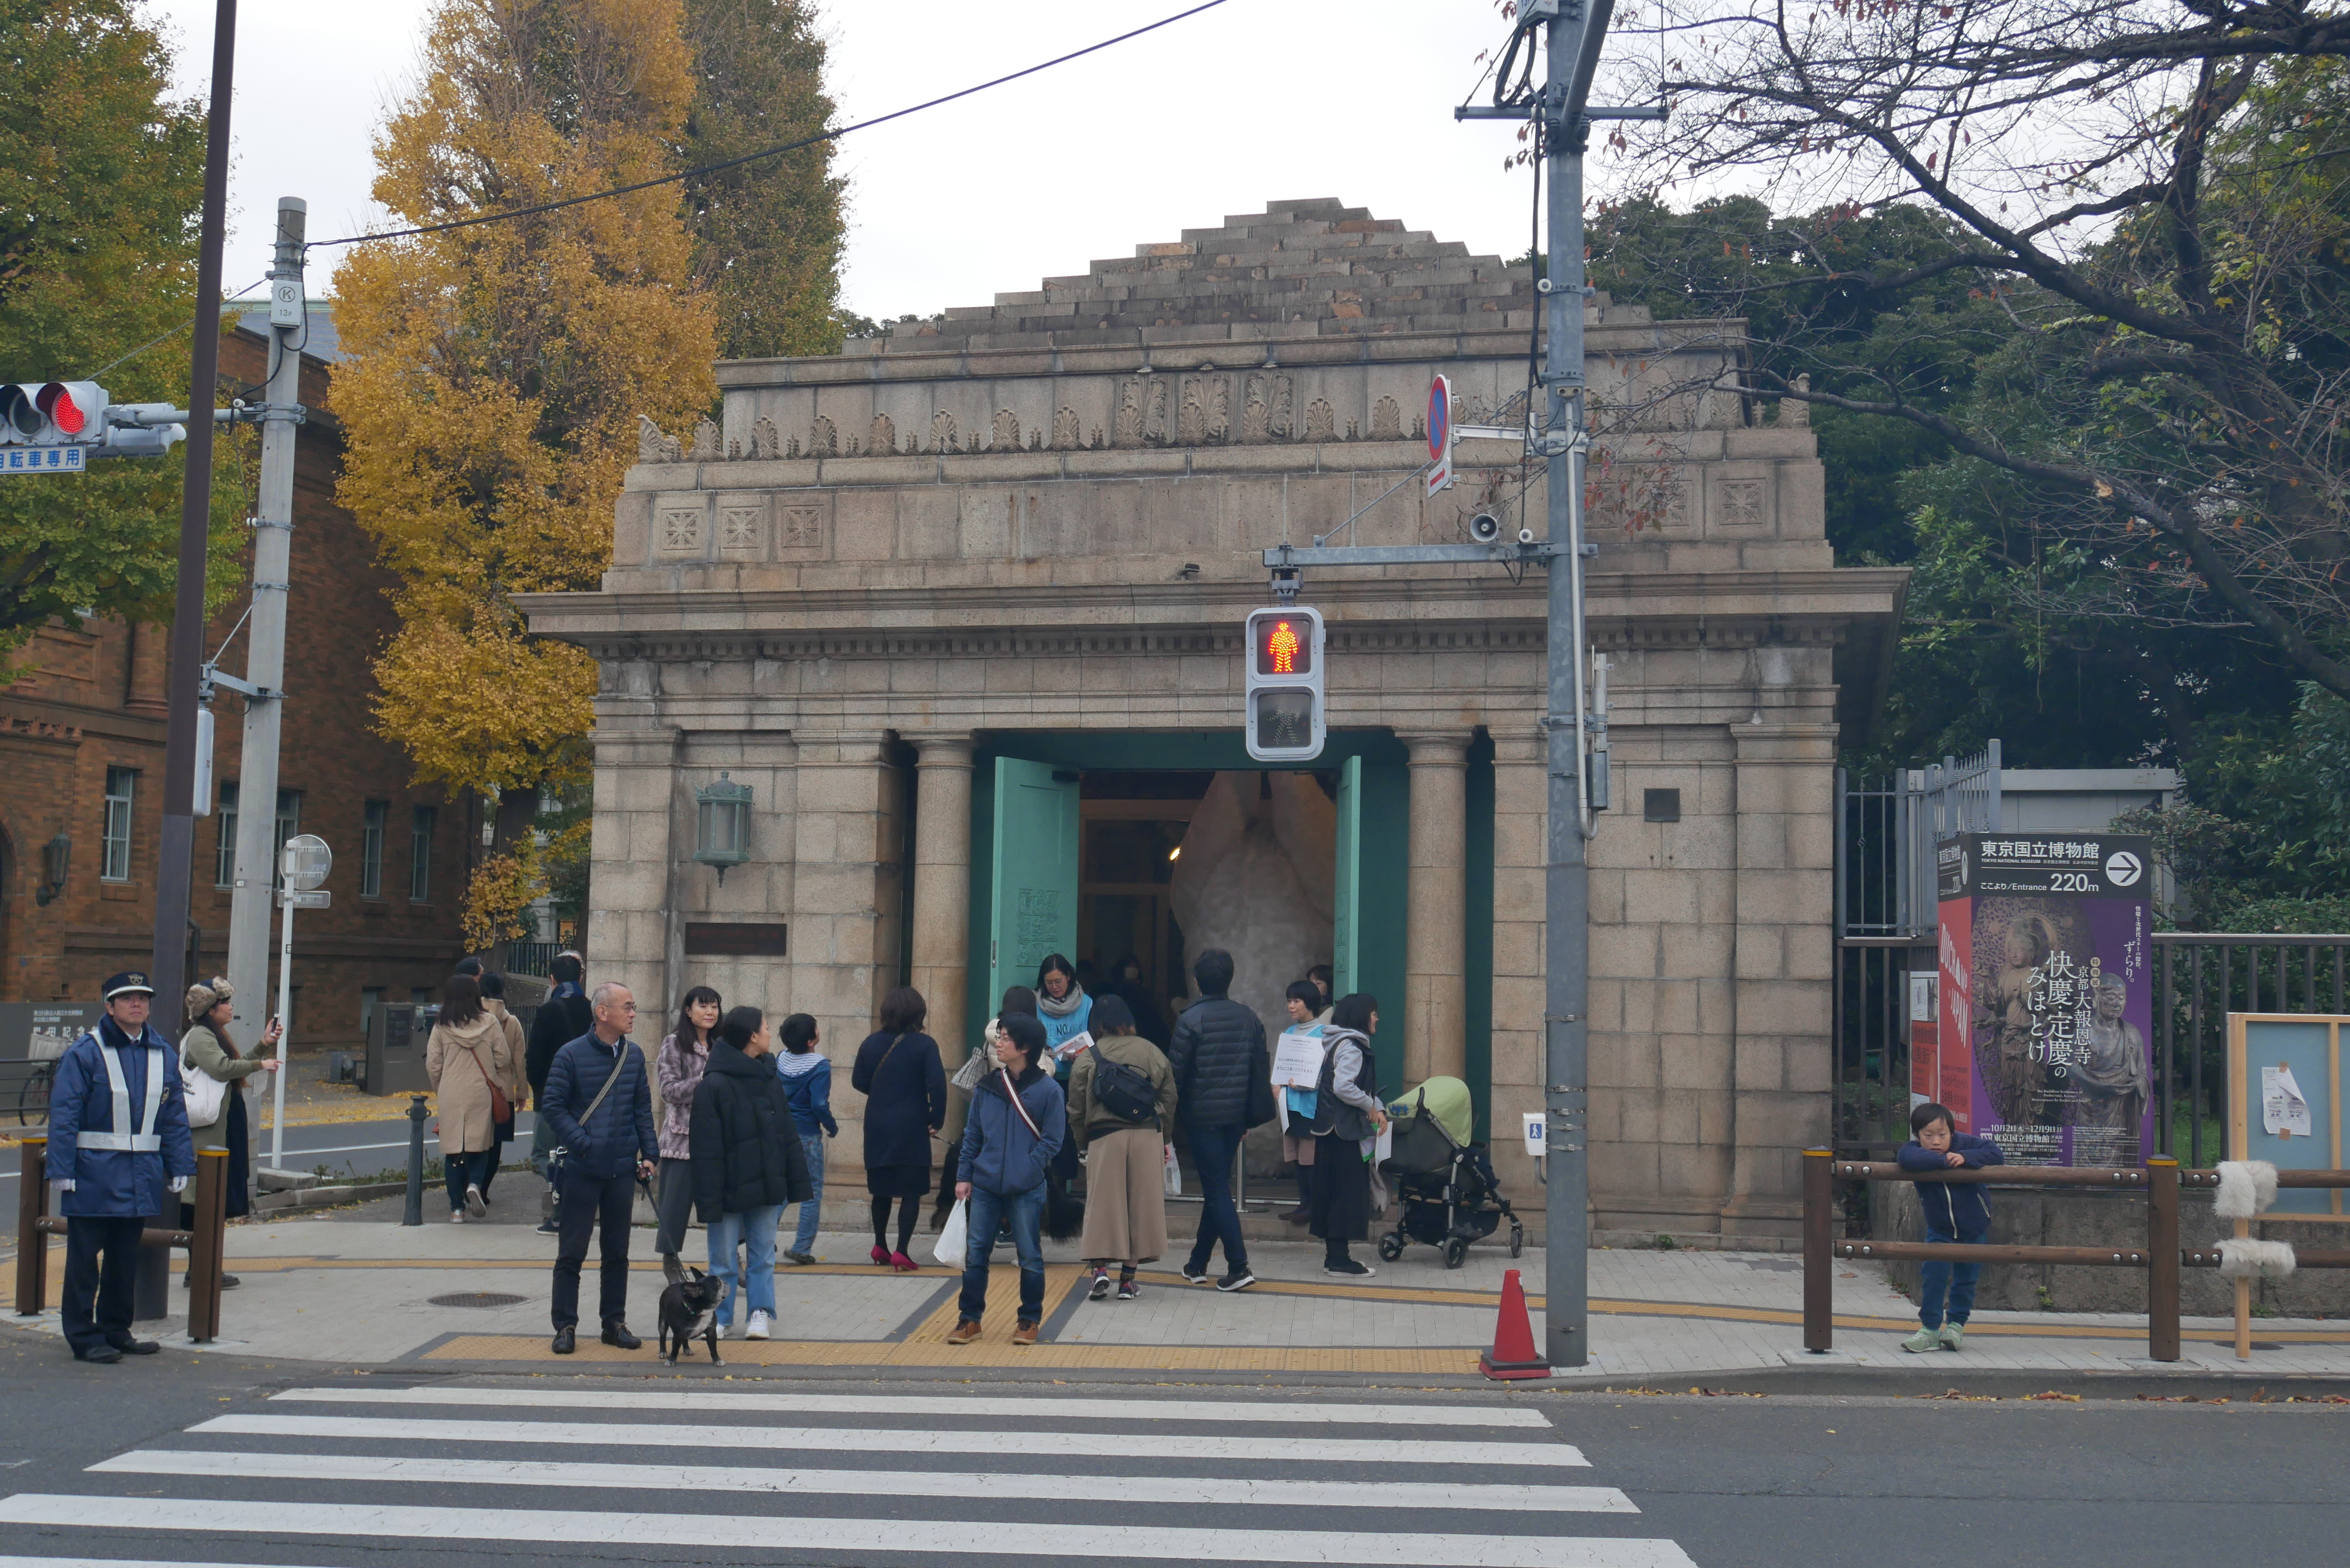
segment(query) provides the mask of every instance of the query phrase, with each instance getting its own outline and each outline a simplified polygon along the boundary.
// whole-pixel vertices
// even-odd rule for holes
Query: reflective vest
[[[99,1055],[106,1070],[111,1096],[111,1132],[82,1130],[78,1141],[80,1149],[135,1153],[161,1153],[162,1143],[156,1129],[162,1096],[163,1052],[151,1046],[144,1047],[149,1058],[142,1116],[133,1121],[127,1082],[117,1050],[109,1046],[102,1037],[96,1037]]]

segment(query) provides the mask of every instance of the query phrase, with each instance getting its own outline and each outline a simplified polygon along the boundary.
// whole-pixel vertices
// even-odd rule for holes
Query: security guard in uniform
[[[47,1171],[68,1222],[68,1251],[62,1309],[63,1332],[78,1360],[107,1364],[158,1351],[158,1344],[132,1337],[133,1300],[141,1231],[166,1211],[167,1195],[181,1193],[195,1172],[196,1162],[173,1047],[147,1023],[154,992],[144,973],[130,971],[108,978],[102,991],[107,1015],[57,1062],[50,1101]]]

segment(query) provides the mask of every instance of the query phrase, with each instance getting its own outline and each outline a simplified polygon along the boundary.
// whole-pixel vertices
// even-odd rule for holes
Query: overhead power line
[[[310,248],[327,248],[377,241],[422,236],[536,215],[678,182],[803,150],[933,109],[1023,78],[1116,46],[1219,6],[1227,0],[1206,0],[1201,4],[1110,38],[1001,77],[892,112],[764,150],[603,191],[525,207],[452,221],[312,243]]]

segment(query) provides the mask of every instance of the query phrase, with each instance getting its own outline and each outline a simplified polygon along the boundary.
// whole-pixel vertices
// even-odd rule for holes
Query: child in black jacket
[[[1981,1264],[1930,1261],[1921,1264],[1918,1300],[1921,1329],[1902,1343],[1904,1351],[1960,1350],[1965,1324],[1970,1315]],[[1898,1160],[1903,1170],[1928,1171],[1956,1168],[1971,1168],[2004,1163],[2001,1151],[1991,1139],[1955,1131],[1952,1113],[1937,1103],[1916,1106],[1910,1118],[1914,1137],[1898,1150]],[[1919,1194],[1929,1243],[1980,1244],[1987,1241],[1990,1220],[1988,1192],[1981,1185],[1921,1180],[1915,1184]]]

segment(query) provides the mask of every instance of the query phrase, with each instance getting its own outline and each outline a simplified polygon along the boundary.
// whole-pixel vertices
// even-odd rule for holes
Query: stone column
[[[1469,730],[1398,733],[1409,750],[1410,773],[1409,873],[1405,989],[1405,1072],[1407,1084],[1435,1075],[1462,1076],[1465,1070],[1466,752],[1472,737]]]
[[[912,982],[929,1002],[930,1032],[940,1043],[951,1073],[960,1064],[970,1041],[965,1018],[969,958],[969,899],[972,857],[971,817],[974,739],[969,732],[902,733],[918,756],[913,926],[910,936]]]

